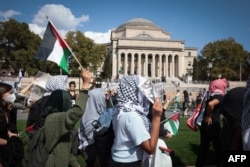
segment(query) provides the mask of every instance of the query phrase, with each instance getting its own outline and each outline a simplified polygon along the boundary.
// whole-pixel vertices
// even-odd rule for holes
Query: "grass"
[[[190,166],[195,164],[196,159],[200,141],[199,136],[200,136],[199,131],[195,132],[191,130],[186,126],[186,122],[187,118],[181,117],[179,130],[176,136],[174,136],[170,139],[166,139],[166,143],[168,147],[174,151],[174,153],[172,156],[173,166]],[[18,128],[19,132],[23,131],[25,129],[26,121],[27,120],[18,120],[17,123]],[[213,155],[212,148],[211,148],[208,154],[207,166],[213,164]],[[84,157],[79,156],[77,157],[80,163],[83,167],[85,166],[85,162],[83,158]],[[27,137],[24,136],[26,135],[21,135],[23,140],[27,142]],[[25,146],[25,151],[27,154],[27,143]]]
[[[165,140],[168,147],[169,148],[175,152],[172,156],[173,167],[174,166],[191,166],[195,164],[196,159],[199,147],[200,139],[200,135],[199,131],[196,132],[191,130],[187,127],[186,122],[187,118],[181,117],[179,130],[176,136],[174,136],[170,139]],[[213,164],[213,150],[211,146],[208,154],[207,165],[209,165]]]

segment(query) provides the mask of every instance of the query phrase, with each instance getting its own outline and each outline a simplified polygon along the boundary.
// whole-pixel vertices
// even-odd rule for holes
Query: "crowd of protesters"
[[[13,93],[14,87],[8,83],[0,82],[0,94],[1,98],[0,109],[0,167],[45,166],[66,167],[70,166],[77,167],[81,166],[77,160],[76,156],[72,151],[72,132],[79,120],[80,123],[77,135],[78,141],[77,149],[78,153],[84,157],[87,167],[141,167],[150,156],[155,154],[159,137],[171,138],[172,136],[167,130],[162,133],[160,125],[164,111],[166,111],[171,100],[165,97],[166,104],[156,98],[152,104],[139,89],[140,82],[145,82],[146,78],[136,75],[125,76],[120,78],[118,87],[115,88],[115,114],[112,120],[112,125],[115,137],[110,152],[110,157],[107,162],[96,150],[93,122],[109,104],[111,96],[106,92],[112,90],[96,85],[91,87],[91,82],[92,74],[87,70],[83,69],[81,74],[82,82],[81,90],[77,92],[75,82],[68,82],[68,77],[64,75],[51,76],[46,83],[46,92],[42,98],[32,103],[27,122],[27,128],[32,127],[32,134],[29,139],[28,154],[28,161],[24,156],[24,149],[17,130],[16,123],[16,118],[17,106],[14,105],[16,98],[15,94]],[[250,113],[248,101],[249,97],[250,78],[248,81],[246,87],[239,87],[229,90],[227,80],[222,78],[211,81],[208,88],[209,98],[206,103],[203,119],[200,129],[200,144],[197,154],[196,167],[205,166],[210,143],[211,141],[214,147],[215,163],[216,166],[226,166],[223,161],[223,153],[230,150],[237,151],[249,150],[250,146],[249,141],[250,136],[249,123]],[[179,106],[183,115],[188,118],[188,111],[193,110],[189,107],[194,104],[192,93],[185,90],[181,94],[180,90],[176,90],[176,94],[173,98],[174,112],[178,112]],[[42,141],[44,146],[43,153],[38,153],[35,146],[31,144],[40,141],[45,137],[46,140]],[[203,93],[197,95],[195,106],[201,102]],[[13,153],[13,148],[19,148],[20,153]],[[43,133],[38,134],[35,132],[43,128]],[[223,117],[223,123],[221,126],[221,114]],[[33,80],[28,89],[33,84]]]

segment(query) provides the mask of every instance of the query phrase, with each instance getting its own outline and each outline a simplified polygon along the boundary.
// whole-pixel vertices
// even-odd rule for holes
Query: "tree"
[[[24,23],[20,23],[13,19],[9,19],[11,20],[4,22],[0,22],[0,59],[5,61],[5,63],[1,65],[1,72],[3,67],[7,69],[14,68],[14,74],[17,75],[19,68],[25,69],[23,72],[27,71],[29,75],[35,75],[39,71],[43,71],[51,74],[52,75],[56,75],[62,72],[56,63],[45,60],[39,60],[35,58],[36,54],[41,42],[41,38],[29,30],[28,24]],[[68,32],[66,36],[66,40],[70,47],[71,47],[74,54],[77,59],[83,67],[87,67],[93,72],[97,72],[97,67],[101,66],[107,55],[106,45],[95,44],[92,39],[86,37],[79,31],[75,32]],[[73,56],[69,58],[69,68],[71,72],[71,76],[79,76],[79,69],[78,71],[79,64]]]
[[[102,75],[101,73],[102,78],[111,79],[112,74],[111,63],[111,55],[110,55],[106,57],[104,63],[103,68],[106,70],[103,70]]]
[[[98,69],[96,68],[100,67],[107,56],[107,50],[105,45],[95,44],[92,39],[86,37],[79,31],[73,32],[71,31],[66,34],[66,40],[69,45],[72,49],[73,53],[74,51],[75,56],[83,67],[88,67],[90,71],[96,73]],[[71,57],[69,61],[69,65],[71,73],[71,75],[78,74],[79,72],[78,70],[79,64],[74,57]]]
[[[34,59],[34,55],[35,55],[38,48],[41,40],[40,37],[29,30],[28,24],[24,23],[20,23],[13,19],[8,20],[10,21],[2,22],[0,24],[0,50],[1,58],[6,61],[4,62],[9,62],[9,66],[11,66],[14,70],[14,75],[17,75],[19,68],[21,68],[25,71],[26,71],[31,75],[33,75],[37,73],[39,69],[39,68],[36,67],[40,67],[40,63],[38,60]]]
[[[217,78],[219,74],[220,74],[230,80],[240,80],[241,78],[241,74],[243,73],[242,69],[243,70],[242,66],[245,62],[247,58],[248,54],[244,49],[242,45],[238,43],[232,38],[228,38],[226,39],[218,40],[214,42],[209,43],[205,45],[201,52],[203,57],[205,58],[207,65],[206,63],[207,70],[209,70],[208,65],[210,63],[212,63],[211,74],[210,74],[212,79]]]
[[[198,80],[196,81],[200,80],[198,78],[198,63],[196,58],[194,58],[193,63],[193,71],[192,76],[193,80]]]

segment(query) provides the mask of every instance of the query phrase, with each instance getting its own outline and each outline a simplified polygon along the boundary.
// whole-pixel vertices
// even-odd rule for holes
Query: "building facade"
[[[172,40],[169,33],[164,31],[163,29],[156,25],[152,22],[146,19],[140,18],[136,18],[126,22],[115,29],[111,33],[111,42],[109,48],[109,52],[111,56],[112,60],[111,64],[112,66],[112,78],[122,75],[138,74],[152,79],[159,79],[162,77],[172,78],[185,76],[187,74],[192,72],[193,66],[193,61],[197,56],[197,48],[185,47],[185,42],[182,40]]]

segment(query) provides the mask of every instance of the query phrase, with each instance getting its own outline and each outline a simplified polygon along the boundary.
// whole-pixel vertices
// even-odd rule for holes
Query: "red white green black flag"
[[[179,122],[180,114],[178,113],[176,113],[172,115],[166,119],[161,122],[163,124],[164,128],[165,129],[169,131],[172,135],[176,135],[179,129],[179,125],[180,121]]]
[[[60,35],[55,27],[51,21],[49,21],[41,44],[39,48],[37,53],[36,58],[40,59],[47,60],[54,62],[62,69],[67,73],[69,73],[68,67],[68,63],[67,61],[69,56],[72,55],[72,52],[70,48],[66,42]]]

